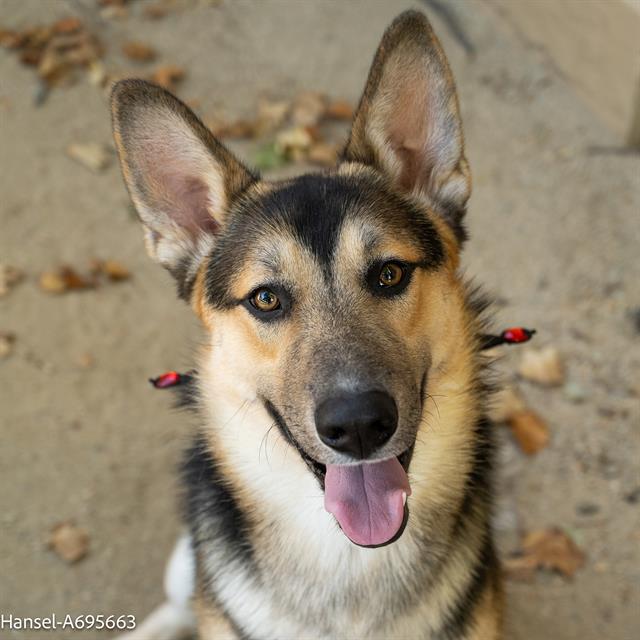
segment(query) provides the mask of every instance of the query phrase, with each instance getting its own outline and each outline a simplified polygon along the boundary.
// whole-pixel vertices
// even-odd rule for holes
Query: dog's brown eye
[[[250,300],[251,304],[257,309],[264,312],[269,312],[274,311],[280,308],[280,302],[278,296],[272,291],[266,288],[261,288],[254,293]]]
[[[378,281],[380,286],[385,287],[390,287],[397,286],[402,281],[405,274],[405,271],[403,267],[397,263],[393,262],[387,262],[382,267],[380,271]]]

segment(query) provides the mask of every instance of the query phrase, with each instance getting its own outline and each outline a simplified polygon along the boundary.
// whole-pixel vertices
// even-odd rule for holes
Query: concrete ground
[[[174,467],[193,420],[171,409],[171,397],[149,389],[147,378],[168,369],[188,370],[200,333],[188,309],[176,299],[170,277],[148,260],[116,165],[95,175],[65,156],[70,142],[110,140],[109,116],[103,93],[86,81],[53,91],[43,106],[34,107],[35,74],[9,52],[0,49],[0,261],[24,269],[27,279],[0,301],[0,330],[16,333],[15,352],[0,362],[0,613],[24,616],[91,613],[144,615],[160,601],[163,566],[178,531]],[[521,532],[553,525],[568,530],[588,556],[573,580],[541,572],[530,583],[508,581],[507,637],[517,640],[632,639],[640,625],[640,509],[638,463],[640,456],[640,337],[630,315],[640,304],[640,158],[618,150],[618,141],[582,103],[543,51],[527,46],[488,2],[450,3],[475,53],[470,56],[449,26],[424,3],[443,41],[459,85],[474,186],[468,221],[472,239],[464,256],[466,271],[498,297],[497,326],[521,324],[538,328],[537,344],[557,346],[566,362],[569,382],[585,391],[578,404],[562,388],[550,390],[521,383],[527,402],[549,421],[551,445],[533,457],[524,456],[501,426],[496,524],[502,554],[516,550]],[[75,13],[92,22],[107,47],[105,63],[110,70],[134,70],[120,54],[120,43],[133,38],[154,45],[164,62],[181,65],[189,72],[179,92],[184,99],[197,99],[203,112],[222,105],[234,114],[249,114],[261,93],[290,98],[302,89],[315,89],[356,101],[381,32],[398,11],[416,4],[402,0],[332,2],[180,1],[164,19],[152,21],[141,15],[144,3],[134,2],[126,19],[99,19],[94,1],[0,0],[0,25],[22,28]],[[62,262],[83,266],[93,256],[117,259],[134,272],[131,281],[90,291],[50,297],[37,288],[37,274]],[[45,547],[52,525],[71,518],[91,534],[89,555],[70,567]],[[521,352],[511,349],[499,368],[512,377]],[[76,637],[103,638],[108,634],[81,632]],[[31,635],[2,632],[3,639]],[[251,156],[251,145],[237,147]],[[88,352],[94,365],[81,361]]]

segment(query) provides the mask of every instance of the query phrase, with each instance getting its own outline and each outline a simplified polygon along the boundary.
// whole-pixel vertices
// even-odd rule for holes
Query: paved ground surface
[[[0,260],[24,269],[28,278],[0,302],[0,329],[17,334],[14,354],[0,362],[0,487],[0,610],[18,615],[131,612],[141,617],[160,600],[163,565],[178,530],[173,467],[191,427],[189,418],[171,411],[169,398],[149,389],[146,377],[170,368],[187,369],[200,336],[188,310],[176,300],[169,277],[147,259],[116,165],[96,176],[66,157],[64,149],[71,142],[111,140],[105,97],[86,81],[53,92],[42,107],[33,107],[34,73],[0,49]],[[438,15],[433,17],[458,78],[475,187],[468,219],[472,238],[466,253],[466,271],[499,297],[498,323],[532,325],[539,330],[538,344],[558,347],[566,360],[569,381],[585,390],[584,402],[575,404],[563,390],[521,385],[529,403],[550,422],[551,445],[533,458],[522,456],[505,429],[501,431],[499,499],[496,520],[502,554],[517,548],[520,532],[555,524],[568,530],[589,556],[573,581],[542,572],[530,583],[508,582],[508,638],[520,640],[631,639],[640,622],[640,504],[638,499],[640,339],[628,313],[640,304],[640,197],[638,156],[616,152],[617,141],[581,103],[542,52],[526,46],[488,3],[477,0],[453,6],[476,53],[471,58]],[[390,19],[411,2],[226,2],[213,7],[207,2],[186,2],[159,22],[142,18],[135,2],[126,20],[94,20],[107,46],[106,65],[113,69],[133,70],[119,54],[120,43],[132,38],[154,44],[164,60],[189,70],[179,95],[200,101],[203,111],[223,104],[231,113],[247,113],[262,92],[288,97],[308,87],[356,101],[379,36]],[[80,265],[95,255],[122,261],[135,273],[131,282],[53,298],[37,289],[37,273],[63,261]],[[97,15],[91,2],[0,1],[0,22],[18,28],[83,10],[88,20]],[[90,532],[92,549],[83,561],[68,567],[43,544],[53,523],[71,518]],[[511,351],[500,367],[511,376],[519,355]],[[89,369],[77,364],[85,352],[96,361]]]

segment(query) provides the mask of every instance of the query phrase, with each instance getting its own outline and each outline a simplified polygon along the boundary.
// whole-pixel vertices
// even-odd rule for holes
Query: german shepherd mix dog
[[[485,410],[488,395],[480,352],[483,308],[459,274],[459,255],[465,236],[462,223],[471,188],[455,87],[445,55],[425,16],[411,10],[399,16],[387,30],[378,49],[343,153],[336,169],[278,182],[264,181],[223,147],[184,104],[157,86],[133,79],[117,83],[112,94],[114,132],[126,184],[143,224],[149,254],[175,276],[180,296],[189,302],[209,334],[190,395],[203,424],[182,468],[188,535],[178,543],[167,572],[168,601],[133,633],[142,639],[177,638],[196,629],[202,639],[492,639],[500,637],[501,587],[490,527],[490,432]]]

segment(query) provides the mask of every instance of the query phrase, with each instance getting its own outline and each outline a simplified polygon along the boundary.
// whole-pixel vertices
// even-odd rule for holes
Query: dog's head
[[[122,81],[115,86],[112,99],[115,136],[127,186],[144,226],[149,254],[176,276],[181,296],[189,301],[212,335],[208,358],[242,402],[258,401],[325,487],[325,503],[350,538],[359,545],[382,545],[398,536],[406,519],[406,496],[411,492],[406,473],[419,430],[423,428],[430,378],[443,372],[453,345],[466,330],[462,288],[456,272],[459,249],[464,237],[462,222],[470,187],[455,87],[443,52],[424,15],[407,11],[389,27],[376,54],[342,159],[334,170],[281,182],[264,182],[221,145],[185,105],[164,90],[139,80]]]

